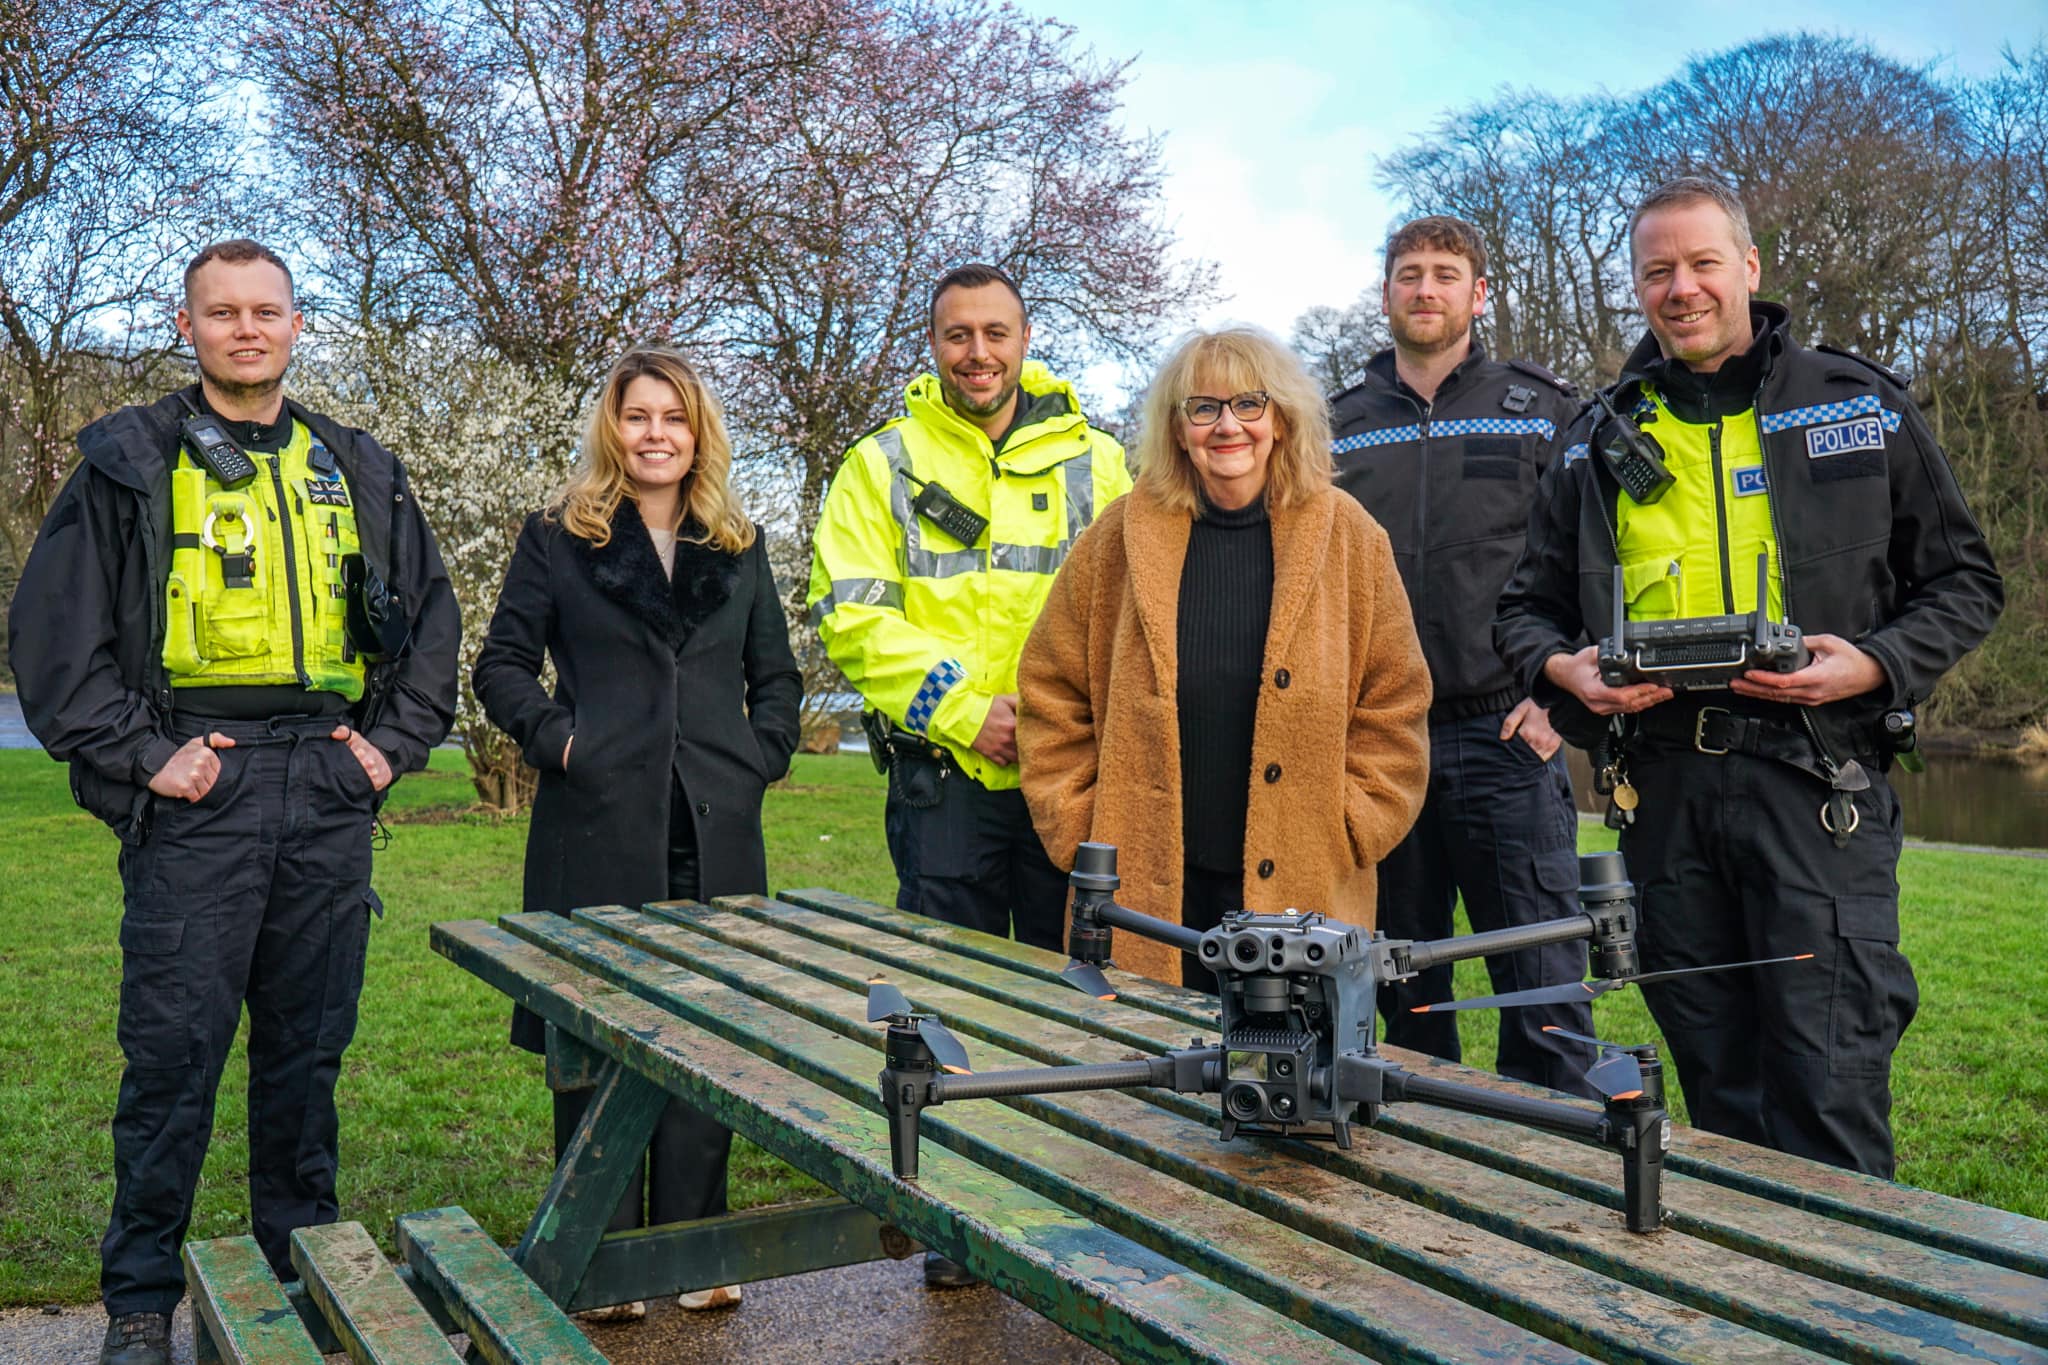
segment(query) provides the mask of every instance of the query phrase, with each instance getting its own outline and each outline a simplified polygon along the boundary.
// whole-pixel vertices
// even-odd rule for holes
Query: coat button
[[[1280,689],[1285,689],[1289,687],[1291,682],[1291,676],[1287,668],[1279,668],[1274,675],[1275,686]]]
[[[696,813],[701,816],[708,816],[711,812],[711,807],[709,802],[701,801],[695,804]]]
[[[1275,868],[1274,862],[1270,859],[1264,859],[1259,862],[1256,870],[1259,877],[1263,879],[1268,879],[1273,875]]]
[[[1264,771],[1264,781],[1269,784],[1276,783],[1282,775],[1282,767],[1277,763],[1272,763],[1267,765]]]

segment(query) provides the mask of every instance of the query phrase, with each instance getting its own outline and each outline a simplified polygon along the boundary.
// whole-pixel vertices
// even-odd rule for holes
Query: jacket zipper
[[[293,543],[294,527],[287,508],[286,490],[281,475],[281,456],[272,454],[267,460],[273,481],[278,513],[282,521],[281,536],[290,609],[294,669],[301,686],[310,688],[311,680],[305,669],[303,624],[297,564]]]
[[[1732,576],[1722,448],[1723,421],[1717,413],[1709,432],[1719,563],[1724,615],[1733,615],[1736,609],[1733,600]]]
[[[1427,553],[1429,489],[1432,471],[1429,449],[1430,423],[1434,402],[1418,403],[1421,416],[1419,426],[1420,438],[1418,444],[1421,467],[1419,471],[1416,550],[1416,587],[1414,599],[1417,603],[1427,602],[1427,582],[1429,575],[1429,558]]]

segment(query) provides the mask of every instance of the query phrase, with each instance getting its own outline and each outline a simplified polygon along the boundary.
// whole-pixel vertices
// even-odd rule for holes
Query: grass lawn
[[[501,1240],[516,1239],[549,1175],[548,1109],[538,1058],[509,1048],[504,998],[428,950],[427,926],[436,920],[495,916],[517,909],[525,822],[468,814],[471,794],[459,754],[436,753],[433,769],[401,782],[385,814],[394,839],[378,857],[376,881],[388,913],[374,928],[359,1031],[343,1076],[343,1212],[385,1238],[398,1212],[461,1203]],[[62,769],[34,750],[0,754],[0,1225],[0,1307],[97,1299],[97,1245],[111,1193],[110,1115],[120,1072],[113,1018],[120,972],[116,933],[121,906],[112,834],[72,806]],[[1902,866],[1907,944],[1922,983],[1922,1011],[1899,1053],[1894,1085],[1902,1180],[2039,1217],[2048,1217],[2048,1078],[2039,1026],[2048,1013],[2048,955],[2040,951],[2039,907],[2048,901],[2048,861],[1909,849]],[[882,784],[863,756],[805,757],[767,799],[768,860],[774,886],[829,886],[886,903],[894,886],[881,833]],[[245,1057],[240,1043],[230,1060],[190,1235],[223,1236],[246,1229]],[[741,1141],[734,1157],[733,1205],[745,1207],[816,1193],[818,1187]],[[1657,1037],[1636,992],[1619,991],[1596,1003],[1600,1035],[1629,1042]],[[1468,1061],[1491,1064],[1493,1015],[1477,1012],[1460,1018]],[[1458,994],[1485,993],[1483,965],[1459,964]],[[1611,846],[1611,834],[1588,828],[1586,847]]]

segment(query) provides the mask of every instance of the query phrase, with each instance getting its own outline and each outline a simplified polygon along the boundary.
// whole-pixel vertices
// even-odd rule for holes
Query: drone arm
[[[1418,941],[1409,944],[1405,951],[1407,969],[1415,973],[1437,965],[1465,959],[1500,954],[1592,937],[1596,928],[1591,917],[1582,914],[1447,939]],[[1394,954],[1398,966],[1404,950],[1394,945]]]
[[[1171,923],[1111,902],[1100,906],[1095,913],[1102,922],[1167,944],[1190,954],[1198,951],[1203,932],[1182,925]]]
[[[1218,1088],[1207,1083],[1211,1068],[1220,1076],[1222,1055],[1221,1048],[1183,1049],[1153,1058],[1102,1064],[1050,1066],[991,1073],[937,1076],[931,1081],[928,1104],[958,1100],[1058,1093],[1085,1090],[1156,1086],[1197,1093]]]

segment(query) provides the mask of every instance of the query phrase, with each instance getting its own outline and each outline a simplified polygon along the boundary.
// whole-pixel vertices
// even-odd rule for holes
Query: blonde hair
[[[626,466],[619,424],[626,389],[635,378],[652,377],[675,389],[696,444],[691,468],[684,477],[679,504],[682,517],[704,529],[701,537],[690,537],[734,555],[752,546],[757,533],[730,489],[731,444],[719,400],[706,382],[680,353],[668,347],[646,346],[630,349],[615,363],[587,417],[578,465],[551,500],[545,514],[573,534],[599,547],[609,542],[612,518],[623,498],[638,498]]]
[[[1162,504],[1198,516],[1201,507],[1199,475],[1181,443],[1181,401],[1192,395],[1198,379],[1214,381],[1223,396],[1264,389],[1277,419],[1274,445],[1267,471],[1266,496],[1269,507],[1288,507],[1329,486],[1333,477],[1328,411],[1323,394],[1293,351],[1262,329],[1240,325],[1188,334],[1163,364],[1146,392],[1136,453],[1137,482]]]

